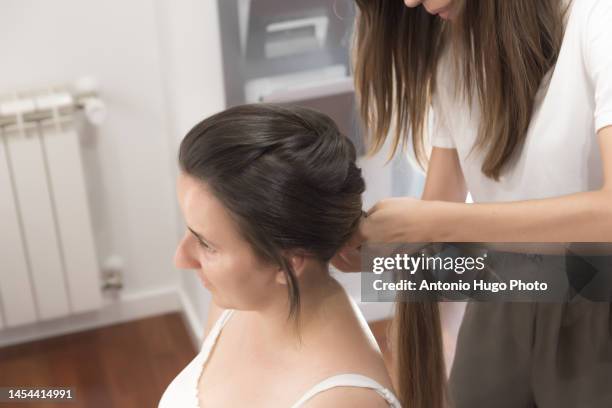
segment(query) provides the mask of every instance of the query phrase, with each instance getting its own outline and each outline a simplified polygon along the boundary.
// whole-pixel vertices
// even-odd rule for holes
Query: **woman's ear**
[[[288,252],[284,254],[286,261],[288,262],[292,269],[296,278],[300,279],[299,278],[304,272],[306,264],[306,256],[304,253],[295,251],[296,252]],[[286,286],[287,280],[286,274],[282,267],[279,266],[276,273],[276,282]]]

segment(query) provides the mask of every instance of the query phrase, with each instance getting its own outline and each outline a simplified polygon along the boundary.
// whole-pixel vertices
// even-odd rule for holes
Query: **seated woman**
[[[329,261],[355,231],[362,213],[363,177],[355,164],[356,152],[351,142],[341,134],[331,119],[321,113],[303,108],[256,104],[235,107],[208,118],[196,125],[182,141],[179,156],[181,173],[178,179],[178,199],[188,229],[176,252],[176,263],[179,268],[195,270],[212,297],[205,339],[200,352],[167,388],[159,404],[159,408],[234,407],[399,407],[378,346],[359,310],[328,270]]]

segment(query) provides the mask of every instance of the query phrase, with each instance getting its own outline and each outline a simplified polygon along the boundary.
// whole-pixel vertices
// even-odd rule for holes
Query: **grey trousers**
[[[461,408],[496,407],[503,408],[566,408],[595,408],[612,407],[612,304],[608,302],[593,302],[577,296],[572,301],[561,303],[468,303],[459,334],[455,357],[450,378],[450,397],[454,407]]]

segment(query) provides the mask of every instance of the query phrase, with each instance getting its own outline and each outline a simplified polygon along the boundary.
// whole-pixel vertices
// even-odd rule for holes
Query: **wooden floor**
[[[32,407],[110,408],[114,407],[131,408],[156,407],[165,388],[174,377],[196,354],[180,314],[174,313],[112,326],[19,345],[0,348],[0,386],[72,386],[75,390],[76,400],[73,404],[21,403],[14,405],[21,408]],[[9,406],[0,402],[0,407]]]
[[[24,344],[0,348],[0,386],[74,387],[77,400],[72,404],[32,403],[20,403],[16,405],[20,408],[38,407],[51,408],[110,408],[114,407],[131,408],[156,407],[164,390],[176,375],[196,354],[181,316],[178,312],[164,315]],[[387,322],[383,321],[371,324],[374,335],[384,351]],[[0,402],[0,407],[9,406]]]

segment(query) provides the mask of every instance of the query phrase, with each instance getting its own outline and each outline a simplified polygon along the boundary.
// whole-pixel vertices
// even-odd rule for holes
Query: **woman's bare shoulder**
[[[338,299],[327,307],[325,313],[326,322],[321,328],[321,332],[315,349],[308,351],[319,356],[318,362],[324,361],[325,371],[332,373],[358,373],[372,378],[385,387],[391,387],[390,379],[379,347],[363,315],[356,304],[344,291]]]

